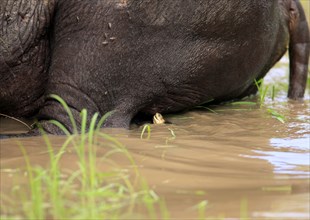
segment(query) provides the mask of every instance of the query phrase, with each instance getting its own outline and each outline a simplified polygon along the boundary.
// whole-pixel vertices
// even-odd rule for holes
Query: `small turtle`
[[[156,124],[164,124],[165,122],[164,118],[163,117],[160,113],[156,113],[153,117],[153,123]]]

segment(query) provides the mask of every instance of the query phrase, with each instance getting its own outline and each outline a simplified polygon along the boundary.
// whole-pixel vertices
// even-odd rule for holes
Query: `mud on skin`
[[[310,45],[308,25],[302,7],[298,0],[270,0],[266,1],[220,0],[160,0],[94,0],[90,1],[78,0],[1,0],[0,7],[0,113],[16,117],[36,117],[48,133],[60,134],[60,130],[46,122],[50,119],[56,119],[72,131],[67,114],[56,100],[48,98],[49,93],[60,95],[68,104],[79,124],[79,113],[83,108],[87,109],[90,115],[98,112],[102,115],[107,112],[114,111],[103,126],[108,127],[129,127],[132,120],[137,114],[152,115],[156,113],[170,113],[187,109],[210,100],[223,101],[244,97],[257,91],[253,81],[262,78],[289,48],[290,66],[290,76],[288,98],[299,99],[303,97],[306,85]],[[38,134],[36,129],[27,135]]]

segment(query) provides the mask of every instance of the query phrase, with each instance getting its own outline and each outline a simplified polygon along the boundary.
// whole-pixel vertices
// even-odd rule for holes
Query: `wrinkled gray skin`
[[[279,60],[289,47],[290,63],[290,80],[288,98],[301,99],[305,92],[309,54],[309,30],[303,10],[298,0],[128,0],[1,0],[0,5],[0,113],[6,114],[16,117],[37,117],[45,130],[50,133],[59,134],[59,130],[46,120],[55,119],[65,124],[69,130],[72,129],[67,115],[57,101],[48,98],[48,94],[59,94],[68,104],[78,122],[81,109],[86,108],[90,115],[98,112],[102,115],[107,112],[115,110],[103,126],[110,127],[123,127],[128,128],[134,116],[141,112],[148,115],[181,111],[212,100],[219,102],[243,97],[257,92],[253,80],[263,78],[268,70]],[[37,134],[36,128],[28,134]]]

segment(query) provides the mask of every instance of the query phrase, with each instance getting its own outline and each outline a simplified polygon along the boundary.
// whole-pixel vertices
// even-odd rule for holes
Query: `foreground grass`
[[[120,154],[134,167],[135,163],[131,156],[123,145],[111,136],[103,133],[99,130],[106,116],[98,121],[98,113],[92,117],[88,129],[87,126],[87,110],[82,110],[81,114],[82,122],[82,126],[79,133],[68,106],[57,96],[52,96],[61,103],[67,111],[74,129],[75,133],[71,134],[67,131],[65,127],[55,121],[50,122],[57,125],[66,133],[67,137],[60,149],[55,148],[51,143],[47,135],[43,135],[49,154],[49,165],[46,169],[32,164],[27,154],[26,148],[20,144],[20,149],[24,155],[26,167],[25,172],[28,183],[21,187],[13,187],[11,195],[1,195],[1,219],[104,219],[149,218],[158,219],[158,213],[162,214],[160,218],[168,219],[168,213],[156,193],[150,189],[147,183],[140,175],[138,170],[134,168],[133,172],[125,171],[121,169],[115,169],[118,165],[108,158],[115,154]],[[70,150],[77,159],[78,167],[76,170],[66,171],[61,168],[61,162]],[[96,151],[100,148],[105,149],[106,152],[104,156],[98,156]],[[104,164],[114,169],[102,169]],[[142,211],[137,214],[138,209]]]

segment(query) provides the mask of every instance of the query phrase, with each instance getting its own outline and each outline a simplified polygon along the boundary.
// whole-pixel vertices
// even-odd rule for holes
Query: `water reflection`
[[[293,150],[300,151],[298,150],[305,151],[309,151],[310,149],[310,135],[308,135],[303,138],[294,139],[290,138],[273,138],[270,140],[270,144],[275,147],[278,148],[290,148]],[[309,162],[310,158],[308,161]]]
[[[294,178],[298,177],[299,178],[309,178],[310,173],[309,172],[309,163],[310,153],[305,152],[303,153],[286,152],[274,151],[268,151],[270,152],[262,151],[254,151],[254,152],[259,154],[262,156],[254,156],[256,157],[251,156],[251,158],[257,158],[266,160],[271,163],[274,167],[274,173],[281,174],[294,175]]]

